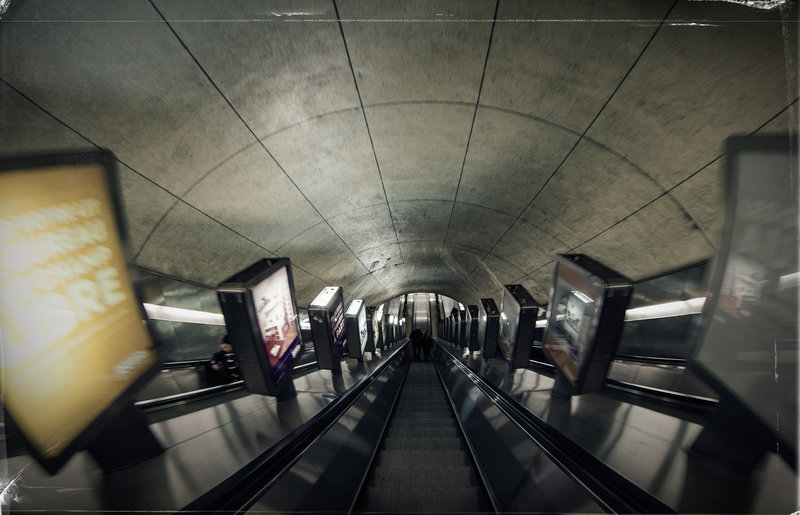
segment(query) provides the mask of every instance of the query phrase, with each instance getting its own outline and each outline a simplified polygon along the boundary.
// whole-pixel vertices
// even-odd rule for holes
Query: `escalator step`
[[[354,512],[371,513],[401,512],[422,513],[446,513],[461,512],[478,513],[491,512],[491,507],[476,471],[448,399],[432,363],[414,363],[409,370],[395,407]]]
[[[404,490],[367,487],[365,494],[365,498],[369,504],[370,511],[377,512],[381,511],[396,512],[415,512],[420,513],[465,511],[474,513],[478,511],[487,511],[483,493],[479,488],[468,487],[464,488],[441,490]]]
[[[441,467],[471,465],[469,457],[464,451],[408,451],[382,450],[378,456],[377,465],[383,465],[399,467],[417,468],[434,467]]]
[[[462,437],[455,420],[449,425],[443,425],[432,427],[421,427],[418,425],[411,425],[411,426],[399,424],[394,426],[390,425],[385,434],[386,438],[392,437],[403,438],[424,438],[428,437],[432,438],[443,437]]]
[[[439,427],[444,428],[453,427],[457,427],[457,423],[453,417],[447,418],[415,419],[401,418],[403,419],[393,418],[388,427],[393,428],[409,427],[414,428],[429,427],[434,428]]]
[[[387,437],[384,440],[382,449],[386,450],[423,451],[462,451],[466,448],[462,438],[458,437]]]
[[[401,414],[408,419],[421,419],[426,420],[441,419],[452,419],[453,415],[449,413],[439,410],[433,411],[409,411]]]
[[[397,488],[402,484],[406,484],[412,489],[432,490],[479,486],[479,480],[472,466],[452,467],[428,467],[415,469],[411,475],[407,468],[379,466],[374,469],[375,470],[366,486],[372,486],[390,488]]]

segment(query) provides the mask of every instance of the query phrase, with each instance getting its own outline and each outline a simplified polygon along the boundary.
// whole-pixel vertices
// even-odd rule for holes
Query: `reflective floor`
[[[525,369],[512,370],[503,359],[483,360],[446,344],[445,348],[491,383],[501,388],[528,410],[628,479],[678,512],[712,512],[791,513],[798,509],[798,476],[776,453],[767,453],[750,473],[736,472],[719,464],[699,458],[687,452],[703,428],[703,424],[691,421],[694,417],[683,418],[617,399],[604,392],[563,398],[552,396],[554,379],[548,375]],[[743,452],[740,447],[729,452]]]
[[[192,502],[274,445],[290,432],[313,417],[326,405],[386,360],[396,348],[360,362],[349,358],[342,363],[342,375],[334,375],[328,370],[316,370],[295,378],[296,397],[278,402],[274,397],[252,394],[230,399],[222,396],[218,404],[150,424],[150,429],[166,451],[161,455],[120,471],[105,474],[86,452],[78,452],[56,476],[50,476],[42,470],[29,454],[21,454],[4,460],[8,470],[1,471],[5,477],[16,478],[10,508],[14,511],[36,510],[46,512],[68,510],[107,512],[113,510],[174,511]]]

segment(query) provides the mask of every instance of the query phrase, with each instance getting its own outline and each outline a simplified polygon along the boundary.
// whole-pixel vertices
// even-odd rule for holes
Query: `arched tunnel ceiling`
[[[547,300],[554,256],[567,252],[586,253],[635,280],[712,257],[719,243],[724,212],[724,141],[729,135],[794,131],[797,125],[797,10],[792,4],[771,12],[726,2],[445,0],[427,2],[208,0],[14,0],[0,23],[0,133],[3,155],[104,147],[117,155],[132,264],[211,287],[261,257],[291,257],[299,306],[306,306],[324,285],[343,285],[346,299],[360,297],[372,305],[408,291],[434,291],[468,303],[498,295],[503,284],[522,283],[540,303]]]

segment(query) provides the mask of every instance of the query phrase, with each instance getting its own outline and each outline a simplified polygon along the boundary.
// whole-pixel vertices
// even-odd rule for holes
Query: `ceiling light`
[[[220,314],[194,310],[144,303],[143,305],[149,319],[156,320],[212,325],[221,326],[225,326],[224,316]]]

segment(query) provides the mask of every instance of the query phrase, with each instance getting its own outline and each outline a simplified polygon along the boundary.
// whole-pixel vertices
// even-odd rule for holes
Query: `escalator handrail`
[[[135,406],[143,410],[148,410],[168,405],[185,402],[199,398],[209,397],[216,394],[241,389],[244,387],[244,381],[240,380],[229,383],[171,395],[134,402]]]
[[[142,409],[147,410],[214,395],[218,393],[241,389],[245,386],[244,381],[240,380],[226,384],[213,386],[167,396],[137,401],[133,404]],[[292,376],[297,375],[317,366],[317,362],[315,361],[296,366],[292,370]],[[199,365],[186,364],[192,362],[174,362],[170,364],[184,364],[183,366],[163,367],[170,369],[189,368],[199,366]],[[203,360],[203,364],[208,364],[208,360]]]
[[[488,382],[463,363],[443,345],[439,344],[440,348],[445,351],[452,361],[488,398],[535,442],[557,466],[584,488],[600,506],[609,511],[617,513],[674,513],[674,510],[633,483],[564,435],[533,414],[500,388]]]
[[[180,510],[182,512],[239,512],[258,492],[262,491],[275,480],[311,446],[331,425],[337,421],[360,396],[400,355],[406,344],[401,342],[391,355],[373,371],[359,380],[348,390],[339,396],[310,419],[292,431],[263,453],[206,493]]]
[[[679,367],[684,367],[688,365],[688,360],[684,358],[660,357],[640,355],[620,354],[615,354],[613,357],[614,360],[632,362],[651,365],[667,365]]]
[[[605,387],[633,395],[651,398],[659,401],[663,401],[671,403],[676,403],[688,411],[695,412],[706,412],[717,406],[718,400],[714,398],[691,394],[623,381],[613,379],[606,376],[605,383]],[[531,359],[529,362],[529,368],[533,368],[538,371],[542,371],[551,376],[556,373],[555,367],[551,364]]]

